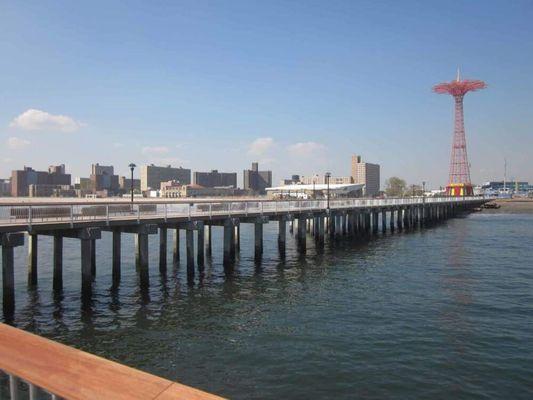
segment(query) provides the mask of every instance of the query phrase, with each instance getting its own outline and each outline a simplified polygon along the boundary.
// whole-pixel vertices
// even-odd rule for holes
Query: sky
[[[431,93],[435,83],[452,80],[460,66],[463,77],[487,81],[488,89],[465,96],[465,125],[473,183],[503,178],[504,158],[508,165],[508,178],[533,181],[533,77],[533,1],[275,1],[86,1],[0,1],[0,177],[10,177],[10,170],[30,166],[38,170],[63,162],[73,176],[89,176],[91,163],[114,164],[116,173],[127,175],[128,163],[182,166],[197,171],[241,171],[257,160],[261,169],[273,169],[274,183],[293,174],[307,175],[329,171],[338,177],[350,175],[350,155],[359,153],[366,161],[381,164],[382,182],[394,175],[414,184],[426,181],[433,188],[446,185],[453,129],[453,100],[448,96]]]

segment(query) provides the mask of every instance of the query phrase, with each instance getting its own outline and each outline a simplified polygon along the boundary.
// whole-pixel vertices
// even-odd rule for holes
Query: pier
[[[28,286],[35,286],[38,282],[38,248],[40,236],[53,236],[53,290],[61,290],[63,286],[63,238],[79,239],[81,259],[80,272],[82,298],[91,298],[93,282],[96,271],[96,255],[103,231],[112,232],[112,256],[108,267],[112,269],[112,286],[119,286],[121,277],[121,242],[123,234],[135,235],[135,262],[141,288],[149,288],[148,236],[159,234],[159,271],[165,274],[167,267],[167,244],[169,231],[172,232],[172,261],[176,266],[180,261],[180,231],[185,231],[187,280],[191,283],[203,277],[206,254],[212,256],[212,229],[218,227],[223,230],[223,268],[231,268],[240,249],[240,224],[254,225],[254,258],[259,261],[263,254],[263,225],[273,222],[278,224],[278,244],[280,256],[284,258],[288,231],[295,234],[298,251],[305,256],[308,240],[314,240],[317,247],[323,247],[327,239],[376,237],[381,233],[420,229],[471,210],[488,201],[481,197],[458,197],[424,198],[414,197],[393,199],[277,200],[241,200],[139,201],[41,201],[18,203],[10,202],[0,203],[0,241],[2,248],[3,313],[5,318],[11,318],[15,310],[14,268],[27,268]],[[14,266],[14,248],[23,245],[27,239],[28,254],[26,266]]]

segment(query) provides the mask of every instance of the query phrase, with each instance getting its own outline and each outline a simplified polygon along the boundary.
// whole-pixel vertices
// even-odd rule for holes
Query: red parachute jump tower
[[[467,196],[473,194],[473,189],[470,178],[470,167],[468,161],[464,126],[463,103],[463,99],[466,93],[470,91],[474,91],[486,88],[485,82],[478,80],[461,80],[460,74],[458,69],[456,80],[448,83],[441,83],[433,87],[433,91],[439,94],[449,94],[453,96],[455,101],[455,120],[454,133],[449,174],[449,182],[446,188],[446,194],[450,196]]]

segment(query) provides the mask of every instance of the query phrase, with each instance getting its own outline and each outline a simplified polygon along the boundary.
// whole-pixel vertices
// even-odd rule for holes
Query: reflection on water
[[[92,298],[86,302],[80,300],[79,242],[65,239],[64,290],[52,292],[51,243],[44,237],[39,244],[39,285],[34,291],[25,287],[25,249],[16,249],[16,326],[148,371],[233,398],[386,398],[502,397],[511,392],[514,398],[527,398],[533,395],[530,383],[533,361],[531,316],[533,312],[533,272],[526,262],[533,256],[532,216],[475,214],[428,230],[389,235],[373,241],[344,239],[328,244],[319,252],[309,240],[306,256],[297,253],[293,239],[288,241],[285,256],[278,254],[276,225],[265,226],[265,249],[260,263],[253,259],[253,231],[243,224],[241,249],[232,268],[222,268],[221,229],[213,229],[213,255],[207,255],[204,278],[188,285],[183,257],[178,267],[169,262],[166,274],[158,273],[158,237],[150,237],[150,288],[140,289],[134,265],[133,238],[124,237],[122,275],[120,286],[111,287],[111,237],[104,234],[98,245],[97,271]]]

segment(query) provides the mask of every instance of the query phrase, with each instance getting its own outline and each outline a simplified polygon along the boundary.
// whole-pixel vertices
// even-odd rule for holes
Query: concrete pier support
[[[205,237],[205,227],[203,222],[198,223],[197,242],[197,257],[198,271],[201,277],[204,273],[205,265],[205,245],[204,241]]]
[[[306,219],[307,219],[305,215],[300,214],[298,217],[298,238],[297,236],[298,244],[298,248],[300,252],[305,252],[306,250]]]
[[[283,256],[285,255],[286,247],[286,219],[283,217],[281,217],[278,222],[278,249],[281,255]]]
[[[187,279],[190,281],[194,279],[194,273],[195,275],[194,269],[195,265],[194,264],[194,230],[191,228],[186,228],[186,246],[187,268]]]
[[[395,228],[394,220],[394,211],[392,208],[390,211],[390,221],[389,219],[390,231],[393,232],[394,232]]]
[[[119,229],[113,230],[112,235],[112,283],[113,287],[117,287],[120,282],[121,276],[121,233]]]
[[[330,238],[335,238],[337,228],[336,227],[336,213],[334,212],[330,212],[328,220],[328,225]]]
[[[0,244],[2,247],[2,279],[3,315],[6,320],[11,320],[13,316],[15,308],[15,294],[14,271],[14,247],[21,246],[24,244],[24,234],[20,233],[7,233],[5,234],[0,234]]]
[[[406,230],[409,229],[409,218],[408,214],[409,210],[408,208],[404,208],[403,211],[403,226]]]
[[[173,266],[175,267],[179,265],[180,257],[180,231],[179,227],[176,227],[173,231]]]
[[[399,208],[396,210],[397,222],[396,224],[398,229],[400,232],[403,228],[403,222],[402,224],[403,218],[403,210],[400,208]]]
[[[165,227],[160,227],[159,230],[159,267],[160,273],[165,273],[167,269],[167,228]]]
[[[63,237],[59,235],[54,235],[53,238],[53,290],[61,290],[63,287]]]
[[[256,260],[257,260],[261,259],[263,252],[263,222],[259,221],[254,223],[254,244],[255,256]]]
[[[387,227],[387,220],[386,211],[384,208],[381,212],[381,217],[382,229],[382,233],[386,233]]]
[[[377,235],[379,230],[379,213],[378,211],[374,211],[373,213],[372,211],[372,233],[375,235]]]
[[[149,285],[149,260],[148,256],[149,250],[149,246],[148,233],[140,232],[136,234],[137,236],[137,242],[136,253],[138,261],[138,268],[141,288],[147,288]]]
[[[346,236],[348,231],[347,226],[348,228],[348,226],[347,222],[348,218],[347,214],[341,214],[340,216],[341,228],[340,233],[341,231],[341,235]]]
[[[85,238],[81,238],[81,267],[82,288],[81,286],[82,293],[82,297],[90,297],[92,294],[92,283],[93,279],[91,267],[91,239]]]
[[[38,265],[38,234],[29,234],[28,237],[28,286],[36,286],[38,281],[37,277]]]
[[[81,288],[83,298],[89,298],[92,294],[92,285],[93,281],[92,266],[92,242],[101,238],[101,230],[98,228],[85,228],[83,229],[67,233],[62,236],[75,237],[80,239],[81,261],[81,277],[82,281]]]
[[[325,217],[320,215],[317,219],[318,226],[317,233],[318,238],[317,239],[317,247],[322,248],[324,247],[325,239]]]
[[[236,252],[240,252],[240,237],[241,239],[240,230],[240,225],[236,225],[234,231],[235,229],[235,250]]]
[[[319,216],[315,216],[317,215],[313,216],[313,236],[315,239],[315,241],[318,240],[319,230]]]
[[[139,275],[139,281],[141,289],[146,289],[149,285],[149,240],[147,236],[158,233],[158,225],[147,224],[145,225],[140,225],[128,227],[124,227],[122,231],[135,234],[135,243],[136,265]]]
[[[212,254],[212,226],[208,224],[205,230],[205,234],[206,254],[209,256],[213,255]]]
[[[224,230],[223,239],[224,243],[223,250],[223,262],[225,267],[231,265],[235,260],[235,240],[234,229],[235,225],[239,223],[239,222],[231,218],[224,220]]]
[[[93,279],[93,281],[96,275],[96,242],[95,240],[91,240],[91,271]]]

